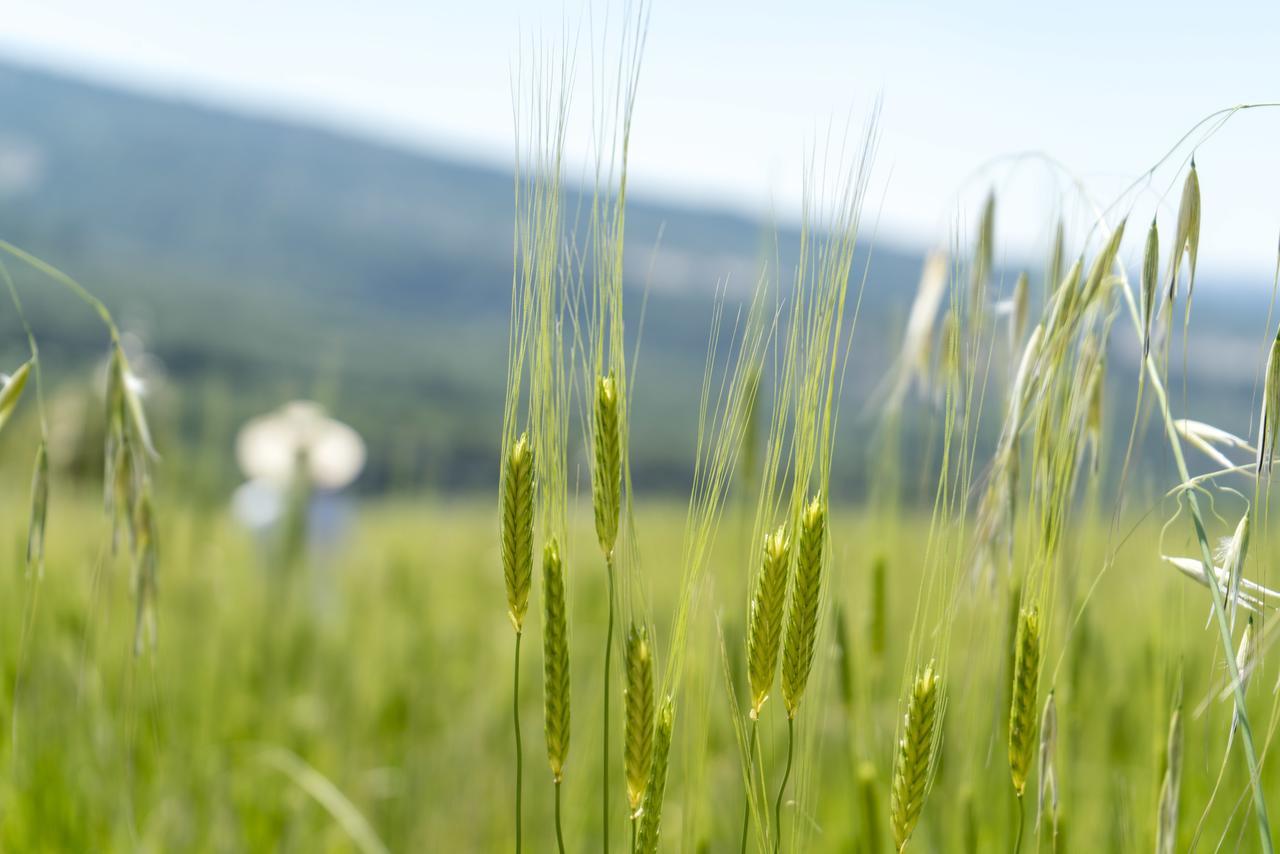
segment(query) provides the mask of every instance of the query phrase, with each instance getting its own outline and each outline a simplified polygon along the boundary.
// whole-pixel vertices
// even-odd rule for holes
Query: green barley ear
[[[940,678],[931,663],[919,673],[913,683],[903,723],[903,730],[899,740],[891,794],[891,820],[896,851],[903,851],[917,823],[928,791],[935,749],[935,738],[939,710]]]
[[[1143,324],[1143,352],[1144,358],[1149,352],[1150,348],[1151,328],[1157,287],[1159,256],[1159,239],[1156,219],[1154,216],[1147,235],[1141,279]]]
[[[612,372],[597,379],[594,412],[594,444],[593,499],[596,532],[601,548],[606,555],[613,554],[618,532],[621,501],[621,460],[619,406],[615,377]]]
[[[626,639],[626,685],[624,698],[625,710],[625,741],[624,766],[630,808],[633,818],[639,815],[653,759],[655,704],[652,654],[645,626],[631,626]]]
[[[45,532],[49,491],[49,468],[46,442],[41,441],[37,453],[32,482],[31,499],[31,508],[26,555],[27,569],[29,573],[34,566],[38,577],[43,577]]]
[[[671,697],[666,697],[658,713],[654,742],[653,758],[643,802],[637,849],[641,854],[656,854],[658,843],[673,724],[673,707]]]
[[[508,615],[516,632],[521,633],[527,609],[532,576],[533,550],[533,481],[534,477],[533,452],[527,433],[522,433],[512,446],[505,461],[502,484],[501,549],[508,604]]]
[[[1156,844],[1156,854],[1172,854],[1176,850],[1182,765],[1182,723],[1179,709],[1175,709],[1171,717],[1168,736],[1165,773],[1162,782],[1159,799]]]
[[[790,560],[790,541],[786,533],[786,526],[782,525],[773,533],[765,536],[761,568],[758,575],[756,591],[750,608],[748,642],[748,672],[751,695],[750,716],[755,719],[769,696],[775,675],[785,607]]]
[[[1009,723],[1009,758],[1012,780],[1016,795],[1022,798],[1034,749],[1036,730],[1036,707],[1041,649],[1039,609],[1033,606],[1022,610],[1020,616]]]
[[[28,379],[31,367],[31,361],[23,363],[12,375],[4,379],[3,386],[0,390],[0,429],[8,421],[19,401]]]
[[[565,596],[565,575],[557,541],[553,538],[545,544],[543,558],[544,596],[544,655],[545,729],[548,757],[554,780],[560,782],[569,747],[570,733],[570,686],[567,614]]]
[[[795,718],[804,692],[813,662],[821,588],[821,579],[827,520],[827,511],[820,495],[814,497],[802,513],[798,543],[796,575],[783,649],[783,696],[789,718]]]

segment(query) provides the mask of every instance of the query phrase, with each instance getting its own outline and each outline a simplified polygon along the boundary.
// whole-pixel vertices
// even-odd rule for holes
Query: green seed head
[[[912,685],[898,746],[891,795],[891,819],[896,851],[903,851],[917,823],[929,790],[930,777],[933,767],[940,694],[940,678],[931,663],[918,674]]]
[[[598,378],[594,411],[594,439],[593,502],[596,531],[601,548],[607,556],[613,552],[617,539],[621,501],[621,450],[619,406],[615,377],[611,374]]]
[[[543,557],[544,587],[544,660],[545,729],[548,758],[555,782],[561,781],[569,747],[570,733],[570,689],[569,654],[564,569],[557,541],[553,538],[546,543]]]
[[[653,752],[655,705],[652,657],[646,627],[633,625],[627,634],[625,659],[626,685],[624,698],[625,714],[625,743],[624,766],[629,804],[633,817],[639,814],[649,775]]]
[[[1016,795],[1020,798],[1024,792],[1036,738],[1036,710],[1041,648],[1039,609],[1033,606],[1022,610],[1020,616],[1009,723],[1009,757],[1012,780]]]
[[[826,532],[827,510],[820,496],[815,496],[802,513],[796,561],[796,575],[783,649],[783,696],[789,717],[794,718],[801,702],[813,662],[821,588],[821,578]]]
[[[755,719],[770,694],[777,666],[786,596],[790,559],[790,541],[786,533],[786,526],[782,525],[773,533],[765,536],[761,566],[749,616],[748,653],[748,672],[752,702],[750,714]]]
[[[532,576],[533,546],[533,452],[527,434],[521,434],[509,451],[505,462],[502,481],[501,532],[501,549],[508,605],[508,614],[516,633],[521,632],[527,609]]]

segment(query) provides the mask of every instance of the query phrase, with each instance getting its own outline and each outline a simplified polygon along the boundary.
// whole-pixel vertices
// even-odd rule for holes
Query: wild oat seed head
[[[507,456],[502,480],[501,547],[509,617],[516,632],[521,632],[527,610],[532,576],[533,548],[534,459],[527,433],[522,433],[512,446]]]
[[[0,429],[8,421],[21,397],[30,373],[31,361],[22,364],[11,376],[4,378],[3,385],[0,389]]]
[[[896,851],[904,850],[917,823],[928,791],[935,749],[935,732],[938,719],[940,684],[940,678],[931,663],[918,673],[912,685],[899,739],[891,795],[891,820]]]
[[[784,702],[790,719],[795,717],[806,687],[814,656],[827,524],[827,511],[820,495],[813,498],[801,515],[795,578],[783,647],[783,662],[782,685]]]
[[[748,671],[751,694],[751,718],[757,717],[770,693],[776,671],[786,599],[791,547],[784,523],[772,534],[765,535],[760,570],[757,577],[756,591],[750,608],[748,638]]]
[[[564,568],[557,541],[553,538],[544,546],[543,563],[544,593],[544,702],[547,754],[554,780],[558,783],[562,778],[569,747],[570,733],[570,687],[569,652]]]
[[[1159,241],[1156,217],[1153,217],[1148,233],[1145,246],[1141,280],[1143,324],[1143,352],[1144,358],[1149,351],[1158,275],[1159,255]]]
[[[625,733],[624,767],[629,803],[633,818],[639,815],[648,778],[653,754],[655,708],[653,662],[646,627],[632,625],[627,635],[625,655],[626,685],[624,697],[625,713],[624,725]]]
[[[1040,623],[1038,608],[1033,606],[1022,610],[1020,615],[1010,712],[1009,735],[1009,757],[1012,780],[1016,795],[1020,798],[1024,792],[1035,742],[1036,728],[1036,705],[1041,652]]]

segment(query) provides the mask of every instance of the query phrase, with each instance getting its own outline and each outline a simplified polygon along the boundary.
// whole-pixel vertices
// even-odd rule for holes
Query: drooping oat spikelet
[[[1269,352],[1264,379],[1257,453],[1257,473],[1261,475],[1265,466],[1269,474],[1272,468],[1277,438],[1280,434],[1280,330],[1278,330]]]
[[[757,577],[756,591],[750,607],[748,637],[748,672],[751,695],[750,717],[757,717],[771,691],[776,671],[786,600],[791,548],[784,523],[773,533],[766,536],[763,544],[761,567]]]
[[[806,687],[813,660],[816,639],[827,522],[827,511],[821,495],[813,497],[802,513],[797,548],[795,582],[793,586],[790,609],[783,646],[783,671],[782,678],[783,696],[789,718],[795,718]]]
[[[653,854],[657,852],[672,735],[674,706],[669,696],[664,701],[658,713],[654,739],[653,759],[643,801],[638,838],[637,850],[642,854]]]
[[[971,289],[971,314],[976,315],[984,305],[986,289],[994,264],[994,230],[995,196],[993,190],[987,196],[983,206],[974,255]]]
[[[624,767],[630,808],[633,818],[639,815],[652,761],[654,741],[654,684],[652,655],[646,627],[633,625],[627,634],[625,664],[626,671],[625,706],[625,740]]]
[[[1250,524],[1251,512],[1245,511],[1232,537],[1227,540],[1218,558],[1228,573],[1228,584],[1223,591],[1224,599],[1224,606],[1228,608],[1230,626],[1233,630],[1239,601],[1243,569],[1249,546]]]
[[[23,363],[12,375],[3,378],[3,384],[0,388],[0,430],[11,416],[19,401],[28,379],[32,363],[28,361]]]
[[[1091,469],[1096,476],[1098,472],[1103,435],[1103,408],[1105,392],[1105,359],[1100,359],[1091,373],[1088,383],[1088,401],[1085,422],[1086,442],[1090,450],[1091,460]]]
[[[1184,183],[1179,208],[1175,239],[1171,254],[1168,290],[1168,298],[1171,303],[1176,298],[1177,288],[1177,280],[1184,252],[1188,256],[1189,279],[1187,298],[1189,305],[1194,287],[1201,217],[1200,195],[1198,177],[1193,157],[1190,165],[1190,169]]]
[[[1175,709],[1170,720],[1166,759],[1166,768],[1160,789],[1156,835],[1156,854],[1173,854],[1177,849],[1177,839],[1182,763],[1182,726],[1180,710]]]
[[[1159,242],[1157,221],[1154,216],[1146,240],[1141,278],[1141,284],[1143,324],[1143,357],[1149,353],[1158,274],[1159,256]]]
[[[134,574],[133,583],[136,605],[134,652],[140,655],[145,645],[154,651],[157,639],[156,612],[156,601],[158,593],[157,576],[157,544],[156,529],[150,489],[144,487],[138,499],[135,514],[134,529],[136,533]]]
[[[607,555],[612,554],[617,539],[621,501],[621,457],[618,396],[614,374],[610,374],[597,379],[594,413],[593,505],[596,531],[602,551]]]
[[[1093,304],[1095,300],[1105,292],[1104,284],[1110,275],[1122,241],[1127,221],[1122,219],[1111,235],[1103,249],[1095,259],[1086,278],[1080,305],[1081,310]]]
[[[1240,589],[1235,598],[1239,606],[1253,613],[1262,614],[1265,607],[1275,608],[1280,602],[1280,592],[1263,586],[1247,578],[1241,578],[1239,583]],[[1162,556],[1165,561],[1206,588],[1211,587],[1204,564],[1200,559]],[[1214,566],[1213,571],[1219,591],[1229,590],[1231,581],[1228,569],[1224,567]]]
[[[1227,754],[1230,753],[1235,734],[1245,713],[1240,699],[1247,691],[1252,672],[1257,660],[1257,644],[1253,618],[1250,616],[1242,635],[1240,645],[1236,655],[1236,670],[1239,675],[1239,695],[1234,698],[1234,708],[1227,746]]]
[[[1039,750],[1037,811],[1036,826],[1038,830],[1047,805],[1050,821],[1056,823],[1056,816],[1058,808],[1058,788],[1056,772],[1056,761],[1057,721],[1055,693],[1051,690],[1046,701],[1041,721]]]
[[[1022,272],[1017,279],[1012,297],[1011,316],[1011,350],[1016,351],[1016,347],[1026,333],[1030,310],[1029,297],[1029,278],[1027,272]]]
[[[1236,465],[1216,446],[1222,446],[1241,449],[1256,453],[1250,444],[1242,438],[1231,433],[1206,423],[1189,419],[1174,420],[1174,428],[1181,438],[1208,456],[1224,468],[1232,468]]]
[[[569,747],[570,735],[570,684],[568,630],[564,567],[557,541],[553,538],[544,547],[543,562],[544,594],[544,701],[547,753],[554,780],[560,782]]]
[[[1051,247],[1044,285],[1044,296],[1046,305],[1063,278],[1065,261],[1065,227],[1061,217],[1057,223],[1054,234],[1054,239]]]
[[[507,454],[502,479],[501,549],[507,597],[509,618],[516,632],[521,633],[527,609],[532,576],[533,548],[534,459],[527,433],[520,435]]]
[[[38,578],[43,576],[45,535],[49,489],[49,468],[46,442],[42,441],[38,447],[33,475],[31,495],[31,508],[26,555],[27,572],[35,571]]]
[[[912,686],[899,740],[891,796],[891,820],[896,851],[904,850],[918,821],[929,787],[935,751],[935,739],[939,708],[940,678],[931,663],[916,675]]]
[[[1024,792],[1035,742],[1037,692],[1040,666],[1040,620],[1038,608],[1033,606],[1021,611],[1020,616],[1009,725],[1009,759],[1012,780],[1016,795],[1020,798]]]

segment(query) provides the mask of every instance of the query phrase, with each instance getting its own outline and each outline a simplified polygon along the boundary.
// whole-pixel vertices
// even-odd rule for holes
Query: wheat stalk
[[[532,577],[533,551],[533,524],[534,454],[526,432],[520,435],[508,452],[502,476],[501,549],[509,618],[516,633],[521,633],[527,610]]]
[[[936,729],[939,717],[940,701],[940,678],[932,662],[919,672],[913,682],[898,744],[891,795],[891,821],[896,851],[904,851],[917,823],[928,792],[936,747]]]
[[[1029,768],[1034,751],[1036,731],[1036,704],[1041,652],[1040,621],[1038,608],[1032,607],[1021,610],[1020,617],[1010,711],[1008,748],[1012,782],[1017,797],[1021,799],[1026,785]]]
[[[806,507],[801,517],[796,560],[796,570],[783,649],[782,692],[789,719],[795,717],[805,690],[813,662],[821,588],[822,573],[827,525],[827,509],[819,494],[814,497]]]
[[[748,639],[748,673],[751,696],[750,717],[756,719],[769,695],[776,672],[786,598],[791,545],[784,524],[775,531],[765,537],[760,571],[757,578],[757,588],[750,607]]]
[[[637,851],[641,854],[657,854],[662,810],[666,784],[669,754],[671,745],[674,709],[671,698],[667,697],[658,712],[654,738],[653,757],[648,780],[646,785],[638,834]]]
[[[627,636],[625,661],[626,685],[624,696],[625,716],[625,741],[624,766],[632,820],[639,818],[653,757],[655,708],[653,665],[647,630],[644,626],[632,625]]]

